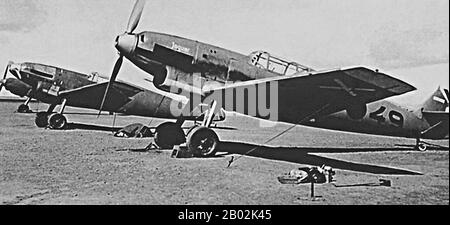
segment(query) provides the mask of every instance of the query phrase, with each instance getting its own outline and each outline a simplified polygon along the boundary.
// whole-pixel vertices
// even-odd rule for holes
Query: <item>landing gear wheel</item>
[[[22,104],[18,107],[17,112],[22,113],[26,113],[30,111],[29,106],[25,105],[26,104]]]
[[[48,118],[48,126],[51,130],[52,129],[60,130],[65,128],[67,124],[67,122],[66,118],[62,115],[58,113],[53,113],[55,114],[51,114]]]
[[[36,126],[40,128],[43,128],[47,126],[48,124],[48,119],[49,113],[45,112],[38,112],[36,115],[35,122]]]
[[[415,148],[420,151],[423,152],[427,150],[427,145],[424,143],[419,143]]]
[[[161,149],[173,149],[174,146],[182,144],[186,142],[186,140],[184,132],[181,128],[180,126],[175,123],[170,122],[166,122],[158,126],[155,131],[154,140],[156,145]]]
[[[205,127],[199,126],[190,131],[187,137],[187,147],[195,156],[200,157],[211,157],[215,155],[218,149],[218,146],[220,143],[219,139],[216,133],[212,129]]]

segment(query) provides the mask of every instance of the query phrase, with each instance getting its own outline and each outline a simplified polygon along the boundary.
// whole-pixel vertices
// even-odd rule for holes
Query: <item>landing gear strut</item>
[[[193,128],[188,132],[187,139],[187,144],[188,150],[192,152],[195,156],[200,157],[211,157],[215,155],[218,149],[220,142],[219,138],[215,131],[210,128],[216,111],[217,103],[216,101],[213,101],[210,108],[206,114],[203,121],[201,125]]]
[[[54,109],[56,106],[56,104],[51,104],[46,112],[39,112],[36,114],[35,123],[39,128],[44,128],[48,126],[48,118],[52,113]]]
[[[210,157],[214,156],[217,151],[219,143],[219,139],[216,133],[211,129],[207,127],[199,126],[192,129],[189,133],[187,137],[187,147],[195,156],[200,157]]]
[[[31,99],[32,98],[27,98],[27,99],[25,103],[20,105],[17,110],[18,113],[26,113],[30,112],[30,109],[28,105],[30,103]]]
[[[172,149],[176,145],[187,144],[188,151],[192,152],[194,156],[201,157],[210,157],[214,156],[218,149],[220,143],[219,139],[217,135],[210,127],[215,114],[217,104],[214,100],[208,112],[205,116],[201,126],[195,126],[190,129],[187,134],[187,138],[180,126],[184,123],[184,119],[181,116],[176,123],[171,122],[167,122],[160,125],[156,128],[154,141],[157,146],[162,149]]]
[[[53,111],[56,106],[56,104],[52,104],[47,111],[48,112],[41,112],[37,113],[35,121],[35,124],[39,127],[44,128],[42,127],[47,127],[51,129],[56,129],[58,130],[65,129],[67,125],[67,120],[63,114],[66,104],[66,99],[63,99],[61,108],[59,112],[58,113],[54,113]]]
[[[48,126],[50,129],[61,130],[65,128],[67,124],[67,119],[62,114],[58,113],[52,113],[48,118]]]

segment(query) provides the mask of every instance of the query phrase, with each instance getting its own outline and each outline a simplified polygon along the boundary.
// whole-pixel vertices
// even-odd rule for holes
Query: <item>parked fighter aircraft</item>
[[[29,112],[28,102],[32,99],[36,99],[42,102],[51,104],[46,112],[38,112],[36,116],[35,122],[38,127],[48,127],[52,129],[64,129],[67,124],[67,120],[63,114],[66,105],[69,106],[93,109],[98,109],[100,106],[100,101],[108,83],[106,79],[97,73],[93,73],[88,75],[52,66],[34,63],[29,63],[15,64],[11,61],[7,66],[0,87],[0,92],[3,87],[12,93],[21,97],[26,96],[28,97],[25,103],[19,106],[18,112]],[[170,112],[170,106],[172,102],[179,104],[185,104],[179,99],[175,99],[163,92],[160,94],[122,81],[114,83],[110,92],[111,96],[114,96],[114,101],[106,101],[104,107],[107,111],[130,115],[134,115],[147,117],[174,118]],[[204,112],[200,106],[190,119],[200,119]],[[213,121],[219,121],[224,120],[224,114],[219,114]],[[61,107],[58,112],[54,112],[55,107],[61,103]],[[6,78],[9,71],[15,78]]]
[[[344,111],[348,121],[374,122],[379,125],[358,129],[351,128],[355,123],[341,125],[332,120],[331,128],[379,134],[405,136],[417,138],[426,138],[434,132],[439,130],[448,119],[448,115],[434,110],[421,112],[426,121],[422,121],[411,114],[403,115],[404,111],[393,105],[378,104],[369,104],[389,97],[406,93],[416,89],[411,85],[382,73],[362,67],[324,71],[316,71],[306,66],[274,56],[268,52],[258,51],[247,56],[209,44],[172,35],[153,32],[134,33],[143,12],[145,0],[137,0],[130,16],[126,32],[115,39],[115,46],[119,53],[119,57],[114,67],[108,87],[105,92],[103,102],[116,98],[109,93],[110,87],[114,85],[124,57],[143,70],[152,75],[154,85],[161,90],[187,96],[191,102],[187,106],[199,103],[210,105],[210,109],[201,126],[194,127],[187,133],[186,142],[188,149],[198,156],[213,156],[220,142],[218,136],[210,127],[210,118],[220,108],[259,118],[295,124],[305,124],[312,121],[318,126],[327,122],[320,123],[322,118],[332,118],[337,113]],[[185,106],[176,123],[164,123],[156,130],[155,141],[158,146],[172,146],[180,143],[175,140],[183,140],[185,135],[181,129],[185,116],[189,116],[191,109]],[[276,110],[267,114],[260,106],[275,105]],[[242,98],[243,106],[239,107],[237,98]],[[395,127],[387,129],[379,123]],[[252,92],[257,88],[256,95]]]

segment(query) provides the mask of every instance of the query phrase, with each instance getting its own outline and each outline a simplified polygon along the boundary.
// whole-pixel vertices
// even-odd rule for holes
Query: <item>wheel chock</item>
[[[174,146],[171,156],[173,158],[191,158],[195,155],[190,151],[188,150],[187,146],[183,145],[178,145]]]

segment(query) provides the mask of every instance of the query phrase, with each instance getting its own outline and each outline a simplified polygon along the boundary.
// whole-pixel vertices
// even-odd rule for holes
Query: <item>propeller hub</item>
[[[135,50],[138,42],[138,40],[137,36],[133,34],[129,34],[125,33],[116,37],[116,41],[115,45],[116,49],[120,52],[121,55],[128,55],[132,54]]]

